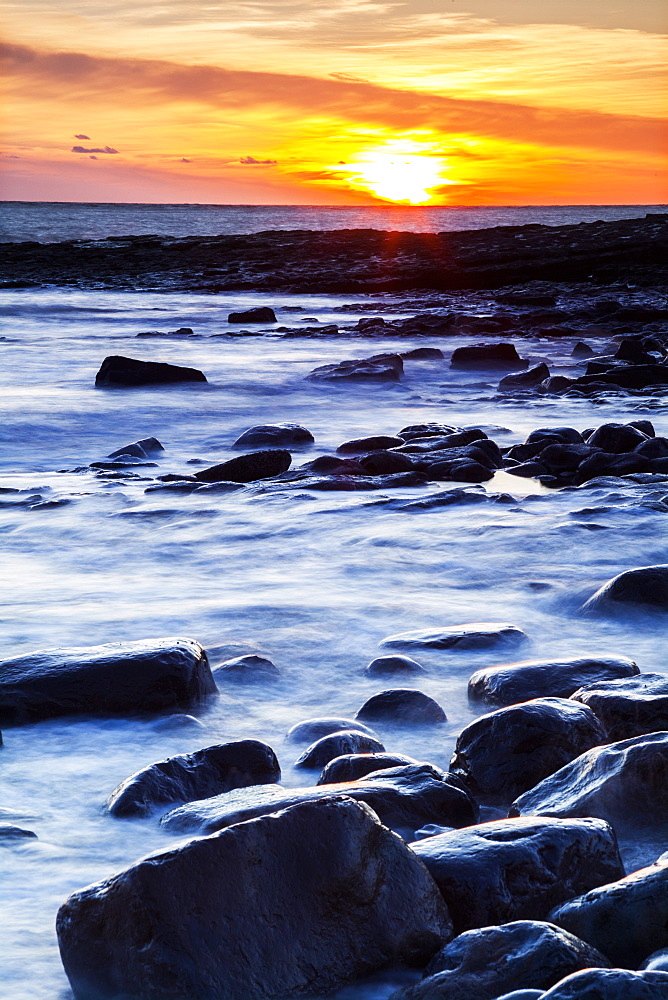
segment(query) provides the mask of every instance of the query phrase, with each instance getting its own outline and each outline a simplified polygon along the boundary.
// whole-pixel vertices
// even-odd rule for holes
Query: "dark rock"
[[[627,424],[609,423],[598,427],[588,439],[588,445],[598,448],[605,452],[619,454],[634,450],[637,446],[647,440],[647,436],[641,431]]]
[[[539,478],[548,474],[548,470],[546,466],[536,461],[528,461],[515,466],[509,466],[506,470],[509,474],[524,478]]]
[[[402,446],[401,451],[410,454],[421,454],[426,452],[447,450],[453,448],[460,448],[471,443],[488,440],[486,434],[478,428],[469,428],[464,430],[442,435],[429,434],[422,437],[412,438],[409,443]]]
[[[452,355],[451,362],[451,367],[468,367],[497,368],[501,367],[508,369],[526,367],[528,362],[520,358],[514,345],[506,342],[493,344],[474,345],[456,348]]]
[[[360,458],[359,463],[368,475],[390,475],[401,472],[409,471],[414,469],[414,464],[412,459],[409,455],[401,454],[391,451],[378,451],[366,455]]]
[[[345,754],[370,754],[384,752],[385,748],[380,741],[363,732],[352,729],[335,733],[322,737],[306,749],[295,762],[294,766],[298,768],[323,768],[332,760]]]
[[[266,450],[243,455],[220,464],[201,471],[195,474],[195,478],[202,482],[209,482],[228,481],[240,483],[247,483],[276,476],[286,471],[290,468],[292,458],[289,451],[281,450]]]
[[[463,932],[439,952],[428,966],[422,983],[397,992],[391,1000],[496,1000],[502,992],[525,987],[547,989],[576,970],[595,966],[607,967],[609,964],[602,954],[582,940],[546,922],[522,920]]]
[[[29,840],[34,839],[38,839],[36,834],[32,831],[11,825],[0,825],[0,842],[8,842]]]
[[[593,819],[537,819],[529,817],[493,821],[427,838],[410,845],[435,880],[448,906],[456,934],[474,928],[520,920],[544,920],[551,909],[563,902],[625,875],[614,832],[604,821]]]
[[[628,389],[641,389],[668,384],[668,364],[655,364],[627,366],[623,364],[619,366],[602,373],[582,376],[575,380],[574,387],[579,389],[594,386],[599,384],[604,387],[613,386]]]
[[[591,708],[607,730],[609,739],[618,741],[658,731],[668,731],[668,675],[639,672],[638,676],[586,684],[570,696],[575,700]]]
[[[405,755],[382,752],[344,754],[329,761],[318,778],[317,785],[355,781],[377,771],[418,764],[421,762]]]
[[[439,423],[431,422],[429,423],[409,425],[398,432],[398,434],[403,440],[408,441],[418,438],[430,436],[440,436],[452,434],[457,432],[457,428]]]
[[[648,353],[641,339],[629,337],[622,339],[615,354],[615,358],[636,364],[652,364],[656,360],[652,355]]]
[[[658,732],[591,749],[519,797],[511,807],[510,815],[593,816],[605,819],[619,829],[636,824],[646,827],[659,826],[668,820],[668,732]]]
[[[71,714],[135,715],[193,708],[201,704],[206,697],[217,693],[204,648],[194,640],[182,638],[162,639],[112,643],[89,647],[69,647],[43,650],[0,662],[0,723],[15,725]]]
[[[316,787],[285,788],[278,785],[257,786],[236,790],[201,801],[178,807],[162,818],[161,825],[170,832],[194,832],[205,835],[232,825],[306,801],[318,801],[333,794],[342,794],[369,805],[385,824],[413,838],[413,832],[426,823],[437,823],[461,828],[477,821],[478,810],[474,800],[456,779],[425,763],[420,763],[373,772],[355,781]]]
[[[650,460],[634,453],[626,454],[619,454],[596,452],[580,463],[576,470],[572,481],[574,485],[578,485],[600,476],[622,476],[651,470]]]
[[[305,477],[297,482],[300,489],[332,491],[355,491],[380,490],[421,486],[425,485],[429,478],[427,474],[414,470],[403,472],[367,476],[359,475],[336,475],[321,477]]]
[[[121,356],[108,356],[103,362],[96,376],[95,385],[99,387],[130,387],[187,382],[207,382],[205,375],[197,369],[178,366],[167,363],[142,361]]]
[[[635,448],[633,453],[647,459],[664,458],[668,456],[668,438],[662,437],[651,437],[644,441]]]
[[[501,379],[498,385],[498,391],[519,390],[524,390],[534,388],[551,376],[548,366],[544,363],[540,363],[529,368],[522,372],[509,374]]]
[[[355,459],[345,459],[330,455],[322,455],[301,466],[300,469],[310,472],[317,473],[322,473],[328,475],[337,475],[362,476],[367,474],[367,470]]]
[[[147,816],[163,807],[206,798],[244,786],[273,783],[280,781],[281,771],[275,753],[267,744],[254,740],[243,740],[207,747],[189,754],[172,757],[150,765],[126,779],[112,792],[107,804],[110,815],[118,817]]]
[[[181,732],[184,730],[205,730],[206,728],[203,722],[194,716],[184,713],[176,713],[157,720],[153,723],[152,727],[154,731],[162,733]]]
[[[355,439],[342,443],[337,449],[337,454],[362,454],[367,452],[393,448],[404,444],[403,438],[395,436],[383,435],[376,435],[363,438]]]
[[[292,447],[310,444],[314,442],[314,438],[310,431],[301,425],[293,423],[283,423],[274,425],[254,425],[243,433],[234,443],[231,447],[251,447],[255,446],[278,447]]]
[[[539,461],[555,473],[563,470],[572,471],[578,468],[583,461],[594,455],[600,455],[588,443],[576,444],[555,443],[547,445],[539,454]],[[605,462],[610,462],[608,457]]]
[[[355,716],[368,721],[382,720],[400,723],[423,724],[433,724],[448,721],[445,713],[439,704],[421,691],[413,689],[391,689],[379,693],[369,698],[359,710]]]
[[[422,674],[426,673],[425,668],[411,657],[399,655],[389,655],[375,658],[366,666],[364,673],[370,676],[383,676],[401,674]]]
[[[399,381],[403,372],[403,363],[401,357],[396,354],[380,354],[367,359],[355,359],[318,367],[307,376],[309,380],[344,381]]]
[[[249,682],[251,683],[272,681],[280,678],[280,670],[272,661],[264,657],[253,654],[245,654],[225,661],[214,668],[213,673],[215,681]]]
[[[668,861],[665,857],[656,863],[609,884],[598,887],[559,906],[550,913],[550,920],[598,948],[619,966],[635,969],[651,952],[668,946]]]
[[[628,422],[628,426],[634,427],[642,432],[649,437],[655,437],[655,429],[651,421],[642,419]]]
[[[640,672],[634,660],[624,657],[603,657],[562,660],[528,660],[482,668],[474,673],[469,680],[468,687],[469,698],[497,706],[506,706],[543,697],[568,698],[584,684],[629,677]]]
[[[338,717],[317,717],[300,722],[292,726],[286,734],[286,739],[290,742],[298,742],[302,741],[310,743],[330,734],[346,730],[361,731],[377,739],[373,730],[356,720]]]
[[[496,301],[502,304],[518,306],[547,307],[552,307],[556,305],[556,298],[554,294],[546,292],[540,292],[529,289],[520,290],[503,293],[496,296]]]
[[[559,394],[568,389],[573,385],[575,380],[567,376],[559,375],[551,376],[539,384],[538,390],[545,393],[555,393]]]
[[[572,352],[573,357],[585,358],[594,356],[595,352],[589,345],[579,340],[574,346]]]
[[[434,883],[408,848],[379,823],[371,811],[348,799],[327,797],[322,801],[303,802],[285,811],[228,829],[212,837],[197,839],[146,859],[112,878],[74,893],[59,909],[57,927],[62,960],[76,999],[116,1000],[119,996],[256,1000],[327,992],[395,961],[420,965],[452,935],[448,913]]]
[[[456,626],[447,626],[439,629],[423,630],[402,633],[391,636],[381,642],[380,647],[412,649],[420,648],[427,649],[481,649],[520,644],[529,638],[522,630],[510,624],[501,623],[477,622]]]
[[[531,445],[538,443],[542,443],[544,447],[552,443],[575,444],[583,444],[583,438],[581,433],[574,428],[566,426],[555,426],[557,427],[541,428],[536,429],[529,434],[524,444]]]
[[[668,973],[658,972],[634,972],[622,969],[604,969],[594,968],[575,973],[562,980],[547,992],[541,995],[540,1000],[668,1000]]]
[[[486,465],[474,460],[458,459],[458,460],[445,462],[441,461],[428,465],[427,470],[431,480],[477,483],[485,482],[493,478],[493,471]]]
[[[585,612],[597,612],[610,614],[620,610],[619,605],[633,605],[668,611],[668,565],[655,565],[631,570],[621,573],[607,582],[588,599],[583,606]]]
[[[149,437],[130,444],[118,449],[110,454],[107,458],[114,458],[122,456],[130,456],[142,459],[154,454],[164,451],[162,444],[154,437]]]
[[[668,947],[655,951],[650,955],[640,964],[639,969],[644,970],[661,971],[668,972]]]
[[[405,352],[401,352],[400,356],[404,359],[417,360],[422,360],[441,359],[445,356],[441,350],[436,348],[423,347],[421,348],[416,348]]]
[[[233,323],[272,323],[276,322],[276,316],[274,310],[269,307],[257,307],[246,310],[230,313],[228,317],[228,322]]]

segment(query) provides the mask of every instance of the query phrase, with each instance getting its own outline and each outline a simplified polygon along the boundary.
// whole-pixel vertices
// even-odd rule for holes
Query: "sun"
[[[346,163],[340,163],[334,169],[345,176],[346,182],[355,189],[370,191],[375,197],[394,203],[416,205],[427,204],[432,198],[432,191],[437,187],[451,182],[444,176],[446,162],[444,158],[433,154],[433,145],[410,138],[389,139],[381,146],[362,149]]]

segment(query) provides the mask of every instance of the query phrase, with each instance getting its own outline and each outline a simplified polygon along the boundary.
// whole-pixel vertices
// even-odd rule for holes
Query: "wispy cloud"
[[[90,141],[90,136],[83,134],[78,134],[73,137],[79,140],[85,140]]]
[[[113,148],[108,146],[100,148],[88,148],[81,146],[73,146],[70,152],[81,154],[98,154],[98,153],[111,155],[120,153],[119,151]]]

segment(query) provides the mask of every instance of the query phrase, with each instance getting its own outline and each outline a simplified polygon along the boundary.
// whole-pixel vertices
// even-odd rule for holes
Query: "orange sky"
[[[662,0],[618,4],[602,0],[380,0],[229,0],[17,0],[3,5],[5,90],[2,198],[22,200],[178,202],[262,204],[364,204],[386,202],[468,205],[490,204],[662,203],[668,201],[665,164],[668,10]]]

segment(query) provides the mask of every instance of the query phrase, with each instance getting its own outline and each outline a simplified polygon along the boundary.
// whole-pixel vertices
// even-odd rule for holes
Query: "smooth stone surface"
[[[329,761],[322,771],[316,785],[323,785],[350,781],[354,781],[376,771],[416,764],[420,762],[406,755],[383,752],[365,753],[344,754]]]
[[[527,660],[481,668],[472,675],[468,684],[468,695],[473,700],[479,700],[491,705],[506,706],[536,698],[549,697],[568,698],[581,686],[595,682],[628,677],[640,673],[636,663],[627,657],[602,657],[559,660]]]
[[[247,483],[279,475],[290,468],[292,457],[289,451],[277,449],[255,452],[240,456],[223,463],[200,471],[195,474],[195,478],[202,482],[228,481],[242,483]]]
[[[547,989],[566,976],[580,969],[595,966],[607,967],[608,963],[605,957],[585,942],[546,922],[530,921],[516,921],[500,926],[492,926],[464,932],[438,952],[428,965],[422,982],[394,994],[392,1000],[495,1000],[501,993],[520,988],[536,988]]]
[[[456,933],[473,928],[523,919],[544,920],[551,909],[560,903],[625,875],[613,830],[604,821],[595,819],[518,818],[493,821],[416,841],[410,845],[434,878],[448,906]]]
[[[135,715],[145,713],[156,713],[197,707],[217,691],[204,648],[195,640],[178,637],[114,643],[88,647],[70,647],[42,650],[14,659],[0,661],[0,723],[14,725],[71,714]]]
[[[456,348],[451,357],[451,367],[491,367],[496,368],[501,367],[513,370],[529,363],[520,358],[514,345],[508,341],[495,344],[472,345]]]
[[[616,969],[587,969],[567,977],[541,996],[540,1000],[668,1000],[668,974],[660,972],[634,972]]]
[[[537,386],[546,379],[550,377],[550,372],[546,363],[539,363],[521,372],[517,372],[509,374],[501,379],[498,385],[498,391],[528,390]]]
[[[27,840],[37,839],[37,834],[30,830],[11,825],[4,825],[0,824],[0,841],[9,842],[19,842]]]
[[[290,742],[313,742],[332,733],[348,730],[354,730],[363,732],[377,739],[376,733],[358,720],[341,717],[316,717],[311,719],[304,720],[292,726],[286,734],[286,739]]]
[[[400,381],[403,371],[403,363],[401,357],[397,354],[381,354],[365,359],[355,359],[343,361],[337,364],[332,364],[321,366],[315,369],[307,376],[308,380],[341,382],[352,381]]]
[[[362,732],[351,729],[331,734],[321,738],[306,749],[295,762],[294,766],[298,768],[322,768],[335,758],[345,754],[375,753],[384,752],[385,748],[380,741]]]
[[[239,436],[233,444],[233,448],[260,446],[289,447],[309,444],[314,442],[314,437],[308,429],[296,423],[272,424],[254,425]]]
[[[197,369],[158,362],[146,361],[119,356],[108,356],[103,361],[95,379],[95,385],[99,387],[131,387],[188,382],[207,382],[205,375]]]
[[[243,740],[207,747],[189,754],[172,757],[149,765],[123,781],[111,794],[107,803],[109,814],[118,817],[140,817],[149,815],[162,807],[206,798],[236,788],[252,785],[273,783],[280,780],[281,772],[277,757],[271,747],[257,740]]]
[[[571,695],[572,699],[591,708],[607,730],[609,738],[618,741],[658,731],[668,731],[668,675],[640,672],[637,676],[591,684],[581,687]]]
[[[260,307],[256,307],[241,311],[233,312],[228,315],[228,322],[233,323],[272,323],[276,322],[276,316],[274,310],[269,307],[264,306]]]
[[[599,425],[588,439],[588,444],[605,452],[618,454],[634,450],[638,445],[647,440],[647,435],[635,427],[626,424],[614,423]]]
[[[366,675],[374,677],[379,676],[390,676],[398,674],[427,674],[425,668],[415,660],[410,657],[401,655],[389,655],[375,658],[366,667],[364,671]]]
[[[263,682],[277,680],[280,676],[280,670],[270,659],[254,654],[246,654],[225,661],[214,668],[213,674],[216,681],[246,683]]]
[[[594,816],[602,818],[619,828],[660,826],[668,821],[668,732],[658,732],[591,749],[516,799],[510,810],[510,815]]]
[[[610,614],[614,613],[619,604],[642,606],[668,612],[668,565],[657,565],[626,571],[616,576],[599,588],[583,605],[583,610],[587,612],[593,611]]]
[[[403,445],[405,441],[401,437],[386,435],[376,435],[362,438],[352,439],[341,444],[336,449],[338,454],[362,454],[367,452],[385,449],[389,449]]]
[[[108,455],[109,458],[113,458],[128,455],[140,458],[144,458],[154,454],[158,454],[165,450],[163,446],[156,437],[152,437],[142,439],[120,448]]]
[[[508,803],[586,751],[606,742],[606,730],[591,709],[581,706],[583,711],[572,711],[576,703],[567,699],[542,698],[502,708],[480,717],[466,727],[458,737],[450,768],[470,789],[475,796],[489,802]]]
[[[668,972],[668,947],[653,952],[640,964],[639,969],[643,970],[647,970]]]
[[[279,813],[233,827],[211,837],[195,840],[144,860],[105,881],[76,892],[59,908],[57,930],[63,963],[77,1000],[118,1000],[118,996],[156,1000],[256,1000],[326,992],[396,961],[419,965],[452,936],[448,913],[436,886],[410,850],[378,822],[371,811],[349,799],[328,799],[302,803]]]
[[[170,832],[195,832],[202,835],[305,801],[315,801],[333,794],[341,794],[367,803],[387,826],[402,831],[413,831],[428,823],[441,823],[448,826],[461,827],[476,822],[478,814],[477,805],[455,778],[450,779],[428,763],[394,768],[372,773],[354,782],[334,784],[318,787],[285,788],[277,785],[240,789],[172,810],[160,822]]]
[[[372,696],[365,702],[356,714],[356,718],[369,721],[385,721],[401,723],[420,724],[437,724],[447,721],[446,714],[438,703],[433,699],[419,690],[411,689],[389,689]]]
[[[403,648],[410,649],[419,648],[448,649],[452,648],[465,649],[484,649],[496,646],[515,645],[525,641],[529,638],[522,630],[510,624],[502,623],[476,622],[430,630],[405,632],[390,636],[379,644],[381,648]]]

